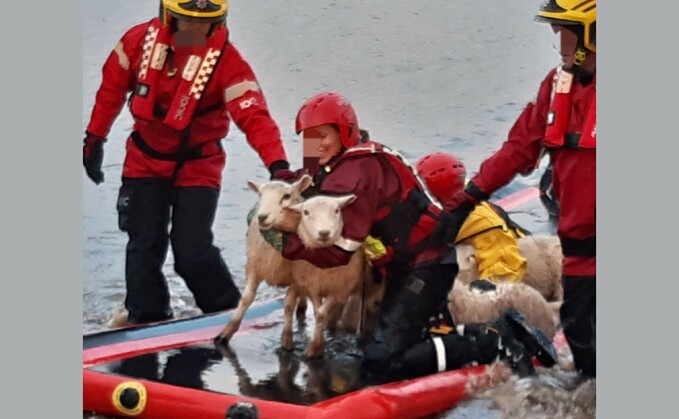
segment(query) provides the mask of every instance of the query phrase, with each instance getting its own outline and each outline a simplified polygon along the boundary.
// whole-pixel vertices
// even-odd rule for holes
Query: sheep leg
[[[343,304],[336,304],[328,313],[326,321],[326,329],[331,333],[335,334],[338,328],[338,323],[340,323],[340,318],[342,314],[343,308]]]
[[[215,343],[222,344],[228,344],[229,341],[239,328],[245,313],[252,303],[253,303],[256,292],[261,282],[261,279],[257,278],[252,269],[248,269],[246,276],[246,286],[236,309],[233,313],[231,319],[218,335],[214,339]]]
[[[282,348],[287,351],[292,351],[294,346],[293,343],[293,314],[299,295],[292,285],[288,287],[288,289],[284,301],[284,325],[281,337]]]
[[[361,312],[362,300],[359,295],[354,294],[350,296],[344,304],[339,314],[338,327],[345,332],[359,334],[361,327]]]
[[[329,313],[331,312],[337,303],[336,298],[329,296],[321,300],[319,296],[314,296],[312,300],[314,304],[315,312],[315,323],[314,332],[311,341],[309,342],[305,351],[305,355],[309,358],[322,357],[324,350],[324,330],[327,323]]]
[[[302,294],[300,294],[297,299],[296,318],[299,320],[297,321],[301,321],[305,320],[307,308],[307,299],[306,295]]]

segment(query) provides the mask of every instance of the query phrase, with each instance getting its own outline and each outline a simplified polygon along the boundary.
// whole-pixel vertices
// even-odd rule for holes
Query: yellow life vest
[[[469,215],[463,224],[456,239],[455,244],[471,244],[475,248],[479,274],[479,278],[490,280],[494,282],[503,281],[517,282],[523,279],[527,262],[520,254],[517,239],[525,234],[518,229],[512,228],[505,221],[492,207],[488,202],[480,202]]]

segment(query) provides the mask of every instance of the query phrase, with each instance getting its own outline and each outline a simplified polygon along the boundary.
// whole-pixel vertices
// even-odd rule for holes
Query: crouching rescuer
[[[292,260],[303,259],[325,269],[346,264],[369,235],[381,241],[387,251],[375,268],[383,270],[386,286],[379,321],[374,334],[364,346],[364,370],[369,373],[396,379],[415,377],[474,364],[487,364],[500,359],[507,360],[514,370],[523,375],[533,373],[532,357],[537,356],[544,366],[554,365],[556,356],[552,343],[542,332],[527,325],[520,313],[511,310],[490,324],[455,325],[448,334],[431,334],[432,320],[447,312],[447,296],[459,269],[454,248],[448,245],[432,243],[431,236],[442,211],[410,164],[400,154],[383,144],[373,141],[359,142],[359,124],[354,108],[347,99],[336,93],[321,93],[310,98],[300,109],[297,116],[296,131],[304,136],[314,136],[319,139],[320,164],[312,171],[315,186],[304,192],[310,194],[341,195],[354,194],[357,198],[342,209],[344,224],[341,240],[326,248],[306,249],[295,234],[284,234],[283,256]]]

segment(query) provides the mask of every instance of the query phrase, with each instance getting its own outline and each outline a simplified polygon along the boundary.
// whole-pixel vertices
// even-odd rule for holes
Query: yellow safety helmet
[[[539,10],[535,20],[539,22],[543,22],[555,25],[582,25],[583,31],[583,37],[582,41],[586,49],[596,53],[596,0],[546,0],[542,5]]]
[[[162,24],[168,24],[170,16],[179,19],[183,18],[196,19],[207,22],[214,23],[221,23],[225,21],[228,9],[228,0],[160,0],[160,17]]]

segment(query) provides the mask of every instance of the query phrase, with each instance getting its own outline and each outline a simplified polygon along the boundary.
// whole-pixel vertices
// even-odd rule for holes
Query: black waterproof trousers
[[[176,272],[186,283],[192,293],[199,308],[206,314],[235,307],[240,299],[240,292],[235,284],[218,248],[214,246],[212,229],[219,195],[219,189],[204,187],[174,187],[169,180],[124,178],[120,191],[117,208],[119,213],[119,228],[128,233],[125,274],[127,294],[124,305],[129,312],[129,321],[141,323],[162,320],[172,317],[167,283],[162,268],[167,255],[168,245],[172,244]]]
[[[564,293],[564,300],[560,310],[561,324],[573,356],[575,367],[584,377],[596,377],[596,276],[575,276],[563,275],[562,282]]]
[[[520,313],[510,310],[489,324],[458,325],[455,331],[443,336],[432,335],[427,331],[431,318],[447,311],[447,297],[459,269],[455,249],[449,249],[432,260],[416,263],[412,269],[407,268],[387,270],[386,291],[382,302],[379,322],[373,336],[364,346],[363,368],[366,372],[394,379],[412,378],[440,371],[460,368],[472,364],[488,364],[498,359],[506,359],[514,371],[523,376],[533,374],[532,356],[537,355],[545,367],[554,365],[556,357],[551,341],[540,331],[528,324]]]
[[[427,328],[432,318],[447,310],[446,306],[448,293],[458,272],[456,253],[454,249],[448,249],[432,260],[422,263],[418,263],[413,267],[387,270],[387,288],[382,302],[379,322],[373,336],[365,345],[363,368],[369,372],[400,379],[423,375],[435,372],[439,366],[445,364],[445,369],[459,368],[471,362],[489,363],[498,357],[497,334],[479,336],[451,334],[443,337],[440,341],[446,354],[444,359],[437,360],[437,353],[432,340],[428,338]]]

